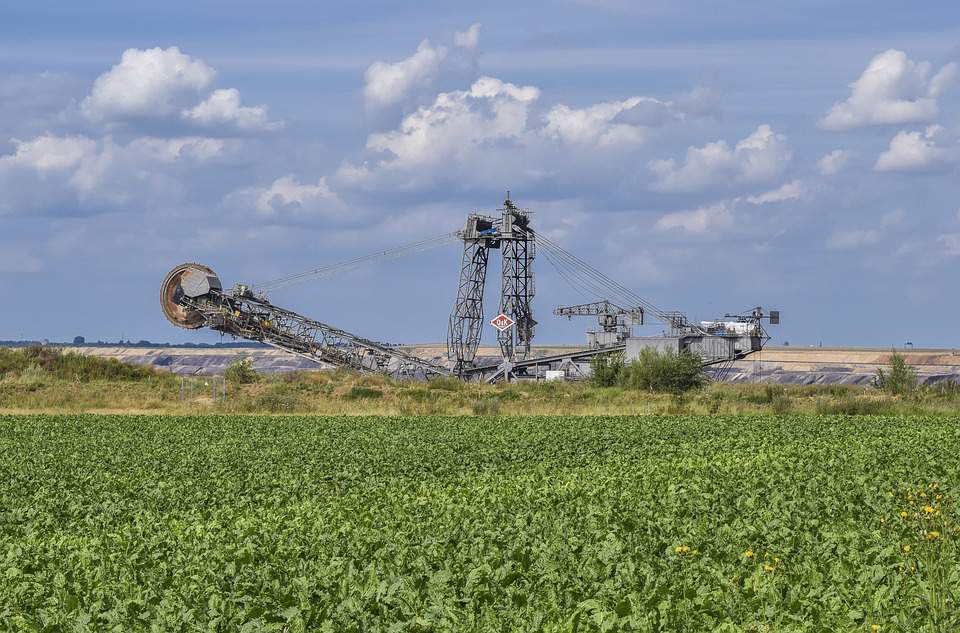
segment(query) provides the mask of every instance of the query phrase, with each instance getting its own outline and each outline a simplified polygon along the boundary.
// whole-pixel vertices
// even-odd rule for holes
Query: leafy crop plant
[[[952,418],[855,416],[527,418],[495,417],[327,418],[287,417],[147,417],[89,416],[0,416],[0,630],[37,631],[949,631],[960,629],[957,493],[960,488],[960,429]]]

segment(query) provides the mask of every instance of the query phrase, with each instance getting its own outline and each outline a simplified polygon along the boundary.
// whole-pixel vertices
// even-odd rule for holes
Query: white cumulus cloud
[[[477,75],[481,24],[475,23],[465,30],[453,33],[453,44],[451,48],[441,44],[433,45],[429,39],[423,39],[413,54],[397,62],[377,61],[371,64],[365,72],[364,99],[370,110],[379,110],[416,101],[422,103],[422,99],[442,87],[464,85],[463,81],[472,81]]]
[[[661,231],[678,230],[690,233],[700,234],[705,233],[709,230],[724,229],[732,226],[734,219],[730,201],[722,201],[692,210],[670,213],[663,216],[656,222],[656,229]]]
[[[478,23],[473,23],[466,31],[460,32],[456,32],[454,35],[454,42],[456,46],[466,49],[476,49],[479,44],[480,33],[481,25]]]
[[[850,157],[850,152],[838,149],[832,151],[825,155],[817,161],[816,166],[817,172],[824,176],[831,176],[840,172],[846,165]]]
[[[301,184],[293,176],[284,176],[274,181],[269,187],[259,191],[255,201],[255,210],[262,215],[273,215],[285,212],[312,212],[322,210],[333,202],[337,202],[337,198],[328,185],[325,178],[321,178],[317,184]]]
[[[878,171],[921,171],[933,169],[958,159],[958,146],[956,138],[939,125],[931,125],[922,132],[916,131],[911,132],[901,131],[891,139],[888,149],[879,155],[874,168]]]
[[[747,201],[756,205],[781,202],[798,199],[802,196],[803,192],[802,182],[799,180],[795,180],[786,183],[777,189],[753,196],[748,196]]]
[[[626,145],[642,143],[647,140],[647,127],[639,122],[646,121],[653,125],[659,124],[663,119],[677,116],[671,111],[673,104],[648,97],[632,97],[626,100],[600,103],[581,109],[575,109],[562,104],[554,106],[545,116],[544,132],[548,137],[572,143],[601,146]]]
[[[271,131],[279,129],[284,125],[280,122],[269,121],[266,106],[255,106],[251,107],[242,105],[239,90],[231,89],[216,89],[202,102],[194,107],[182,111],[183,118],[200,126],[211,128],[233,128],[242,132]]]
[[[846,100],[835,104],[819,123],[823,129],[840,130],[872,125],[887,125],[932,120],[939,112],[937,99],[953,80],[958,66],[952,62],[945,65],[935,74],[931,75],[932,65],[928,61],[914,62],[902,51],[891,49],[874,56],[860,78],[851,84],[851,94]]]
[[[47,133],[28,141],[12,140],[16,148],[12,155],[0,156],[0,167],[9,167],[18,166],[27,167],[42,172],[69,169],[78,165],[83,158],[95,149],[96,144],[95,140],[80,136],[67,136],[61,137]]]
[[[90,120],[109,125],[121,123],[129,126],[147,120],[164,123],[173,136],[193,128],[225,135],[279,130],[284,123],[269,120],[266,106],[244,106],[239,91],[233,87],[208,91],[216,72],[201,60],[192,58],[175,47],[165,49],[128,49],[122,55],[119,63],[96,79],[89,95],[80,103],[80,110]],[[150,130],[156,132],[156,126]]]
[[[367,149],[385,155],[372,165],[343,164],[337,177],[348,184],[361,184],[379,173],[405,174],[414,179],[429,179],[436,171],[460,167],[467,169],[475,167],[484,154],[489,154],[499,142],[520,142],[527,133],[527,122],[530,105],[539,98],[539,89],[528,86],[518,86],[489,77],[480,77],[469,89],[438,94],[432,105],[422,107],[405,118],[397,130],[369,135]]]
[[[754,183],[768,181],[781,175],[792,156],[783,135],[774,133],[769,125],[759,125],[752,134],[738,142],[732,150],[723,139],[700,147],[688,147],[685,164],[680,165],[673,159],[649,161],[648,167],[657,178],[654,188],[660,191],[698,191],[712,185],[728,183],[732,180],[743,183]]]
[[[384,107],[400,102],[416,89],[428,86],[434,82],[439,74],[441,65],[447,56],[447,48],[443,46],[433,47],[425,38],[412,56],[395,63],[377,61],[370,65],[365,74],[364,96],[368,104],[373,107]]]
[[[115,142],[110,136],[95,140],[86,137],[45,134],[27,141],[15,141],[16,148],[13,153],[0,156],[0,189],[4,194],[0,201],[0,211],[47,210],[59,213],[95,211],[123,206],[136,201],[141,208],[148,208],[160,201],[175,199],[186,187],[184,176],[200,165],[219,159],[229,152],[230,141],[203,137],[180,137],[174,138],[140,137],[123,144]]]
[[[178,112],[184,104],[195,100],[213,81],[216,72],[200,60],[195,60],[175,47],[165,49],[155,48],[144,50],[130,48],[122,54],[120,63],[96,79],[90,94],[81,104],[81,111],[91,119],[100,120],[116,118],[160,118]]]

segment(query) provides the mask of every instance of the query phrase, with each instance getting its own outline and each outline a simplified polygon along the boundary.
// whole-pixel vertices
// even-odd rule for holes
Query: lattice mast
[[[508,196],[501,211],[501,248],[502,264],[500,313],[505,314],[515,321],[515,326],[498,333],[498,337],[503,359],[507,361],[519,361],[528,358],[535,331],[536,322],[533,318],[532,301],[535,291],[533,273],[533,262],[536,252],[534,234],[530,226],[529,213],[516,207],[511,201]]]
[[[532,300],[534,295],[533,262],[536,253],[535,235],[530,226],[530,213],[513,205],[508,194],[498,218],[477,214],[470,214],[463,230],[458,233],[464,244],[457,298],[449,319],[447,345],[449,363],[457,373],[471,365],[475,359],[485,321],[483,311],[483,296],[490,249],[500,249],[502,259],[499,311],[513,319],[515,325],[499,334],[498,338],[503,358],[508,361],[525,359],[529,354],[537,322],[533,319]]]
[[[492,218],[476,214],[470,214],[464,229],[458,235],[463,240],[464,244],[457,298],[449,319],[447,340],[448,360],[452,367],[457,372],[472,364],[478,348],[484,323],[483,306],[483,296],[490,248],[497,248],[500,242],[492,237],[497,232]]]

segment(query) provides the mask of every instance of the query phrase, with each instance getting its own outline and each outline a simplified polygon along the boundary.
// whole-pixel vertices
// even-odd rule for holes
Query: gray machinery
[[[630,308],[623,308],[614,304],[607,299],[600,301],[570,306],[561,306],[555,309],[553,313],[557,316],[564,316],[569,319],[575,316],[596,316],[598,321],[599,329],[588,331],[588,346],[592,349],[602,348],[622,344],[632,336],[632,326],[644,324],[644,311],[642,307]]]
[[[318,362],[359,371],[380,373],[399,378],[426,378],[452,375],[446,368],[402,351],[352,334],[273,305],[263,297],[255,296],[247,286],[239,285],[225,292],[217,275],[207,266],[189,263],[179,265],[169,272],[161,287],[161,307],[167,319],[176,326],[188,329],[206,327],[222,333],[249,340],[261,342]]]
[[[532,265],[536,254],[535,235],[530,226],[530,213],[520,209],[509,200],[509,191],[499,218],[475,214],[470,215],[463,230],[457,234],[464,244],[457,298],[449,318],[447,344],[449,365],[459,374],[470,367],[475,359],[485,321],[483,311],[483,297],[490,249],[499,249],[501,253],[501,283],[499,311],[514,320],[514,326],[499,332],[498,339],[504,362],[522,361],[529,356],[536,325],[532,311],[532,300],[535,292]]]
[[[779,323],[779,312],[764,313],[760,307],[739,315],[726,315],[728,320],[691,324],[683,313],[661,310],[531,228],[529,212],[513,205],[508,194],[498,218],[471,213],[463,230],[382,251],[258,285],[256,292],[244,284],[225,291],[216,273],[201,264],[181,264],[169,272],[161,287],[161,307],[168,321],[179,327],[190,329],[205,327],[236,337],[262,342],[323,364],[403,378],[428,379],[441,376],[457,376],[465,380],[496,380],[539,377],[551,368],[583,373],[584,364],[597,354],[622,353],[628,362],[638,357],[644,348],[696,352],[706,365],[726,366],[761,347],[768,339],[761,322]],[[379,343],[303,316],[270,303],[264,292],[304,280],[350,270],[375,259],[399,257],[449,243],[455,238],[464,244],[457,298],[448,322],[447,366],[420,358],[399,348]],[[584,304],[556,308],[559,316],[597,316],[601,330],[591,332],[590,348],[532,359],[530,353],[536,325],[532,309],[534,290],[532,265],[539,249],[565,282],[582,294],[608,298]],[[485,321],[483,310],[484,287],[491,248],[501,252],[500,312],[515,322],[497,334],[502,356],[499,362],[478,366],[474,363]],[[662,336],[632,337],[631,325],[642,324],[646,315],[652,315],[668,327]]]

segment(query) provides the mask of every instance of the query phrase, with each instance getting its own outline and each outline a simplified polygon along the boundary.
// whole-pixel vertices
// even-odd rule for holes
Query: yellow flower
[[[941,501],[943,499],[943,495],[942,494],[937,494],[935,497],[936,502],[937,501]]]
[[[927,514],[932,514],[936,511],[935,510],[932,506],[928,505],[924,506],[923,511]]]
[[[754,557],[754,553],[753,551],[748,549],[743,554],[743,556],[749,559]]]
[[[872,623],[871,628],[872,633],[877,633],[881,630],[881,626],[878,624],[873,624]]]
[[[690,552],[690,548],[687,546],[677,546],[674,550],[676,554],[685,554]]]
[[[775,569],[776,568],[770,565],[766,564],[764,566],[764,570],[768,573],[772,573]]]
[[[909,544],[905,544],[903,547],[903,551],[908,554],[911,550],[911,546]]]
[[[935,489],[939,486],[935,483],[930,483],[928,486],[929,489]]]
[[[901,511],[899,514],[899,516],[903,519],[907,518],[908,517],[908,513],[905,511]]]
[[[936,540],[940,535],[940,531],[931,531],[927,533],[927,539],[933,541],[931,540]]]

